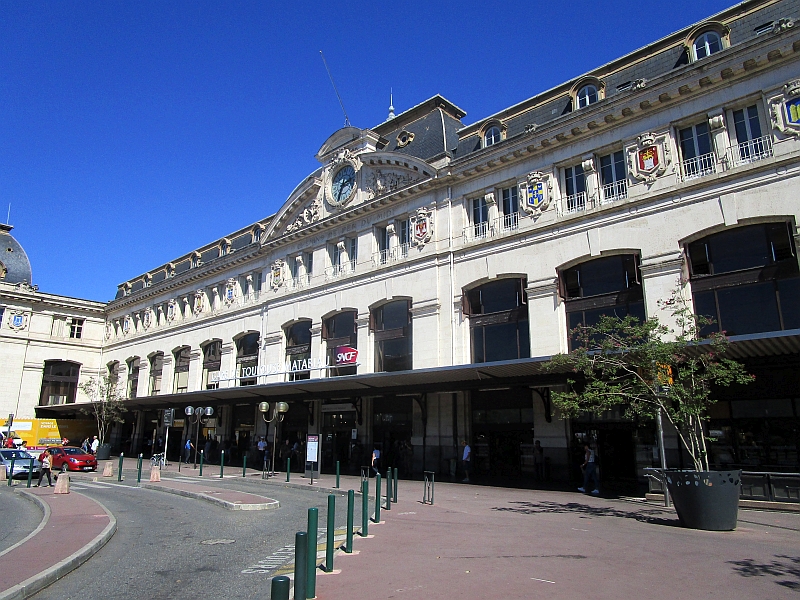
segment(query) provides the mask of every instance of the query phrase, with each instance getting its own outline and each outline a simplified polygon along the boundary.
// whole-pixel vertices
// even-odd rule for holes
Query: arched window
[[[706,331],[725,331],[729,336],[800,328],[800,273],[792,233],[793,227],[788,221],[732,228],[703,238],[686,245],[690,264],[690,276],[695,312],[713,318],[715,323],[706,327]]]
[[[595,325],[603,315],[621,317],[632,315],[644,321],[645,314],[638,255],[630,254],[622,254],[594,259],[569,268],[560,272],[561,294],[565,301],[568,328],[570,332],[579,325]],[[569,345],[572,350],[574,340],[570,335]]]
[[[133,357],[127,361],[127,398],[137,398],[138,382],[140,366],[140,357]]]
[[[578,109],[585,107],[591,104],[596,103],[599,99],[598,88],[592,84],[588,84],[581,87],[576,94],[576,105]]]
[[[163,352],[158,352],[150,356],[150,374],[149,395],[158,395],[161,390],[161,385],[163,368],[164,354]]]
[[[213,340],[202,346],[203,358],[203,383],[204,389],[215,389],[219,388],[219,383],[218,376],[221,366],[221,360],[222,340]]]
[[[188,383],[191,347],[184,346],[174,351],[174,371],[173,394],[184,393],[188,391]]]
[[[239,386],[249,386],[257,384],[257,373],[260,339],[260,335],[256,331],[243,336],[236,341],[237,353],[237,373],[240,378],[239,381]]]
[[[349,355],[343,358],[341,356],[345,348],[357,350],[357,340],[356,311],[343,311],[323,320],[322,338],[326,340],[328,365],[332,367],[328,371],[329,376],[353,375],[357,373],[357,366],[348,366],[353,356]]]
[[[528,313],[525,292],[526,282],[524,278],[510,278],[496,280],[464,292],[462,299],[462,309],[469,318],[472,348],[472,362],[479,363],[530,357]]]
[[[412,335],[410,305],[410,300],[398,300],[379,306],[371,311],[370,324],[375,336],[375,372],[412,370]]]
[[[720,35],[715,31],[707,31],[696,38],[692,46],[694,56],[694,60],[698,60],[723,50],[722,41]]]
[[[484,135],[484,147],[488,147],[497,143],[501,141],[501,129],[497,126],[492,126],[487,129]]]
[[[40,406],[57,405],[75,402],[80,369],[81,364],[68,361],[45,361],[40,397]]]
[[[310,370],[295,370],[294,366],[301,366],[304,361],[307,363],[311,356],[311,321],[301,321],[285,328],[286,337],[286,361],[292,363],[292,372],[289,373],[289,381],[293,381],[310,379]]]

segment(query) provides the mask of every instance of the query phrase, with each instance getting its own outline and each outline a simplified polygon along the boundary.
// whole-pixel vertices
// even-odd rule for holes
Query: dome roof
[[[10,233],[12,226],[4,224],[0,224],[0,282],[15,283],[25,282],[30,284],[32,281],[32,275],[30,263],[27,255],[22,247]]]

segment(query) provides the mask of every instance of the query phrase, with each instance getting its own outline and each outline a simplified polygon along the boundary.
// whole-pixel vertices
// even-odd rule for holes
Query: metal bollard
[[[289,482],[290,480],[291,465],[291,461],[290,457],[287,457],[286,468],[286,482]]]
[[[376,485],[375,512],[374,523],[380,523],[381,497],[381,474],[376,472]]]
[[[34,458],[31,458],[30,461],[28,473],[27,484],[26,488],[30,488],[32,483],[32,478],[34,463]]]
[[[369,480],[363,480],[361,488],[362,498],[362,525],[360,534],[363,538],[368,536],[369,515],[369,505],[368,507],[369,499],[368,495],[369,493]]]
[[[393,496],[393,500],[396,504],[397,503],[398,499],[398,468],[394,468],[394,477]]]
[[[15,456],[16,455],[12,455],[11,462],[10,470],[7,482],[7,486],[10,487],[12,486],[12,482],[14,474]]]
[[[246,477],[246,471],[247,459],[247,455],[245,454],[243,458],[243,464],[242,473],[242,477]]]
[[[336,483],[335,488],[339,490],[340,484],[340,461],[336,460]]]
[[[387,470],[386,487],[386,507],[385,505],[386,510],[391,510],[392,496],[392,470],[390,466]]]
[[[120,453],[118,465],[118,482],[122,482],[123,466],[123,453]]]
[[[354,490],[350,489],[348,492],[347,526],[345,553],[353,553],[353,538],[354,516]]]
[[[423,498],[422,503],[434,505],[434,495],[435,473],[431,471],[424,471],[424,477]]]
[[[201,478],[203,473],[204,459],[204,450],[201,450],[200,453],[199,474]]]
[[[271,600],[289,600],[290,584],[290,579],[286,576],[277,576],[272,579],[270,597]]]
[[[137,483],[141,483],[142,462],[143,456],[141,452],[138,457],[137,474]]]
[[[225,452],[223,449],[220,454],[220,478],[223,478],[224,466]]]
[[[333,571],[334,555],[335,520],[335,495],[329,493],[328,498],[327,527],[326,534],[326,566],[325,570],[329,573]]]
[[[317,554],[318,526],[318,508],[308,508],[308,540],[306,570],[306,598],[314,598],[316,595],[316,586]]]
[[[308,532],[296,532],[295,539],[295,553],[294,576],[294,600],[306,600],[306,590],[308,559]]]

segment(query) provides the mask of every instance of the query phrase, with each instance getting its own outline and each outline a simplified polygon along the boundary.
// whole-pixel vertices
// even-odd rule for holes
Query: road
[[[39,525],[43,516],[42,511],[30,500],[25,499],[22,495],[16,493],[6,486],[7,481],[2,481],[0,485],[0,553],[24,538]],[[17,482],[24,486],[23,482]],[[11,514],[14,518],[8,518]]]
[[[321,534],[326,522],[327,494],[316,491],[244,482],[235,484],[238,489],[270,496],[280,501],[280,509],[261,511],[232,511],[198,500],[132,486],[101,482],[74,482],[72,490],[89,496],[104,504],[117,518],[117,531],[108,544],[86,563],[34,597],[38,600],[102,598],[194,599],[206,597],[245,598],[269,598],[269,581],[275,569],[293,559],[294,534],[307,528],[307,508],[318,507]],[[337,528],[344,527],[346,520],[346,498],[337,495]]]

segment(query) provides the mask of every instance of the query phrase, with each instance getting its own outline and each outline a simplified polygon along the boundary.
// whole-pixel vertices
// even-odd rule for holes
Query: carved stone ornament
[[[724,116],[722,114],[718,114],[710,117],[708,120],[709,129],[713,132],[714,131],[718,131],[725,128]]]
[[[123,319],[122,326],[122,330],[123,334],[127,335],[127,334],[131,333],[132,327],[132,318],[130,315],[126,315]]]
[[[492,206],[496,204],[496,200],[494,192],[489,192],[484,195],[484,200],[487,206]]]
[[[645,88],[647,84],[647,80],[643,78],[639,78],[641,79],[636,79],[632,81],[629,90],[631,92],[640,90]]]
[[[105,338],[106,340],[110,340],[113,336],[114,330],[112,323],[106,321],[105,326]]]
[[[199,289],[195,291],[194,298],[194,307],[193,311],[195,315],[199,315],[203,313],[204,307],[204,298],[205,294],[203,289]]]
[[[225,285],[224,302],[226,306],[230,306],[235,300],[235,285],[236,281],[235,278],[228,278]]]
[[[326,169],[323,186],[325,199],[329,205],[335,208],[341,208],[347,205],[356,195],[356,189],[357,176],[362,164],[358,157],[352,154],[349,149],[344,149],[331,161]],[[337,192],[333,191],[334,186],[338,186]]]
[[[8,324],[11,329],[16,331],[20,331],[26,329],[28,324],[28,314],[22,311],[15,310],[10,312],[8,319]]]
[[[383,171],[379,169],[374,169],[367,177],[365,188],[367,195],[370,200],[406,187],[420,180],[414,177],[409,173],[388,171]]]
[[[523,200],[522,209],[536,220],[549,206],[551,201],[552,184],[550,175],[548,174],[536,171],[528,174],[526,180],[522,181],[518,183],[519,193]]]
[[[656,135],[648,132],[637,137],[636,145],[627,148],[628,164],[628,172],[635,179],[650,184],[665,173],[671,161],[671,157],[668,143],[667,134]]]
[[[142,325],[144,329],[148,329],[153,323],[153,311],[151,307],[147,307],[144,312],[142,316]]]
[[[410,217],[410,223],[412,232],[411,243],[414,246],[422,246],[427,243],[432,239],[434,222],[433,213],[429,208],[421,207]]]
[[[784,86],[782,95],[772,98],[769,102],[772,127],[785,135],[800,136],[800,80],[794,80],[789,82]]]
[[[176,272],[176,265],[173,263],[169,263],[166,268],[166,278],[172,278],[175,276]]]
[[[273,262],[270,268],[270,284],[273,290],[278,290],[284,283],[284,262],[281,258]]]
[[[286,229],[286,233],[291,233],[312,224],[320,219],[321,213],[321,199],[318,197],[303,209],[299,214],[294,221],[289,224]]]
[[[779,34],[789,30],[793,28],[796,23],[794,19],[788,18],[782,18],[773,22],[772,34]]]
[[[176,318],[178,307],[176,299],[170,299],[167,305],[166,320],[169,322],[173,322]]]
[[[398,134],[396,139],[397,143],[397,148],[402,148],[410,144],[414,140],[415,134],[406,130],[403,130]]]

